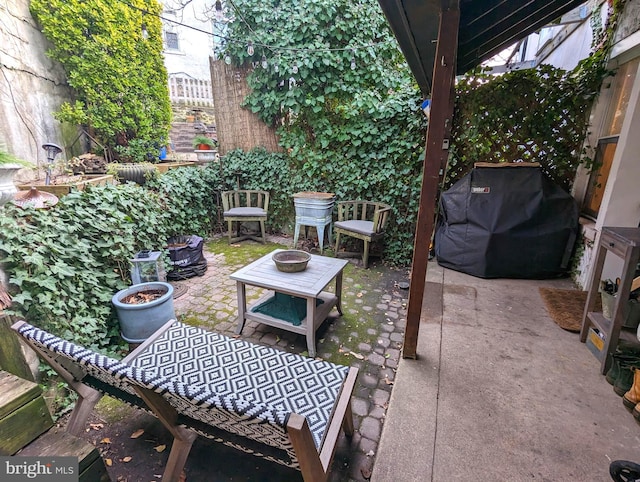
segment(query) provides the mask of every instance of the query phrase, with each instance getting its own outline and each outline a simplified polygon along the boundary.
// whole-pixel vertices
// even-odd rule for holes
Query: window
[[[179,45],[178,34],[174,32],[165,32],[165,39],[166,49],[171,50],[179,50]]]
[[[590,217],[597,218],[617,145],[618,139],[626,112],[632,87],[634,83],[640,60],[637,58],[620,66],[612,83],[612,93],[601,128],[595,155],[595,163],[598,167],[591,172],[587,189],[582,205],[583,213]]]
[[[583,210],[584,214],[595,219],[597,216],[601,205],[605,187],[607,182],[618,140],[618,136],[599,139],[598,145],[596,150],[595,161],[598,168],[591,173],[587,189],[583,203]]]

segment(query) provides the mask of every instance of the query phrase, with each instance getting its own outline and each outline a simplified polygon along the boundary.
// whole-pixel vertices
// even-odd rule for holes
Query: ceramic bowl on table
[[[274,254],[272,258],[276,266],[279,271],[292,273],[293,272],[299,272],[305,270],[309,261],[311,258],[310,254],[304,251],[298,250],[285,250]]]

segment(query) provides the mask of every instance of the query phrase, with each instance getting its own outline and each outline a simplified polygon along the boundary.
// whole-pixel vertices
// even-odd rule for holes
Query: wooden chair
[[[336,256],[339,256],[340,240],[341,235],[350,236],[364,241],[364,246],[362,258],[364,268],[368,268],[369,247],[370,243],[383,238],[385,227],[392,208],[388,205],[383,203],[370,201],[344,201],[337,203],[338,220],[334,225],[334,230],[336,234],[336,241],[335,248]]]
[[[228,224],[228,230],[229,244],[247,239],[252,239],[266,244],[265,229],[265,222],[267,218],[269,199],[269,193],[265,191],[255,190],[236,190],[222,192],[223,214],[224,219]],[[258,222],[260,225],[260,237],[256,231],[240,235],[240,231],[242,223],[247,222]],[[233,237],[233,222],[237,223],[236,237]]]

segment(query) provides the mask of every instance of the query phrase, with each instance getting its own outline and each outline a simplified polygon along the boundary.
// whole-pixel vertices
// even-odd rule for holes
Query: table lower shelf
[[[245,319],[254,321],[285,330],[303,335],[307,334],[308,326],[307,318],[302,319],[300,325],[294,325],[293,323],[264,314],[251,311],[255,307],[266,301],[272,297],[274,293],[268,293],[262,297],[245,312]],[[334,294],[322,291],[317,298],[324,302],[316,307],[316,314],[312,326],[314,331],[318,328],[327,317],[334,306],[336,306],[338,299]]]

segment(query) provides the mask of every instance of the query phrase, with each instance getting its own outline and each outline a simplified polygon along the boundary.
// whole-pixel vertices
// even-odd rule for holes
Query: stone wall
[[[84,146],[77,140],[74,150],[70,147],[79,135],[74,127],[64,132],[61,123],[53,118],[52,113],[57,110],[63,102],[71,99],[71,91],[66,82],[66,77],[61,65],[47,57],[45,53],[50,44],[39,30],[29,11],[29,0],[6,0],[0,3],[0,143],[4,142],[11,153],[26,160],[43,165],[46,161],[46,153],[41,146],[48,141],[57,144],[66,149],[59,157],[69,158],[74,154],[83,150]]]

